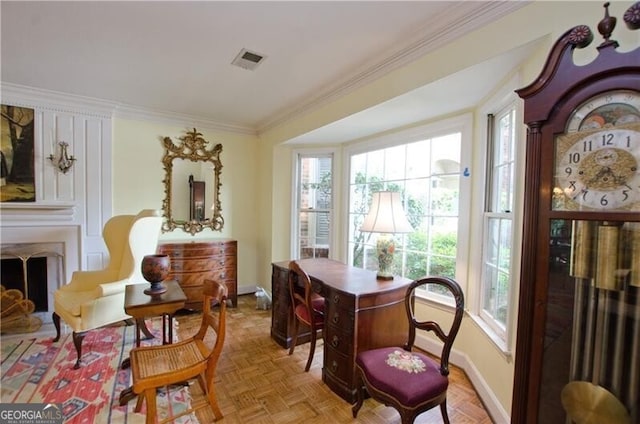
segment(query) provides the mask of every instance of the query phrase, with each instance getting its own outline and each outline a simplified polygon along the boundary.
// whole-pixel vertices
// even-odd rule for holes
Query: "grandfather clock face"
[[[556,138],[554,155],[555,167],[552,210],[614,211],[640,211],[640,93],[632,90],[616,90],[601,94],[590,99],[575,110],[568,121],[566,133]]]

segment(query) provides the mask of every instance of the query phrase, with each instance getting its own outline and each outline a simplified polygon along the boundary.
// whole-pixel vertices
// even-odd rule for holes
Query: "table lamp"
[[[400,192],[380,191],[372,194],[372,202],[368,213],[359,231],[365,232],[380,233],[376,243],[378,262],[378,266],[377,279],[384,280],[389,280],[393,279],[393,275],[391,271],[395,249],[393,234],[400,233],[411,233],[413,229],[407,219],[401,203]]]

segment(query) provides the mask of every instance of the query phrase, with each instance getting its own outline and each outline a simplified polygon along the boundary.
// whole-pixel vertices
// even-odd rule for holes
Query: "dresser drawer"
[[[201,287],[205,279],[216,279],[212,273],[174,273],[172,277],[174,279],[178,282],[183,289],[186,287],[196,286]]]
[[[237,256],[237,249],[235,244],[211,244],[211,245],[203,243],[186,243],[182,245],[168,244],[160,244],[159,249],[163,254],[167,254],[173,258],[177,259],[182,258],[213,257],[232,256]]]
[[[189,260],[172,258],[171,267],[173,271],[178,272],[197,272],[206,271],[220,267],[225,265],[225,261],[223,256],[219,259],[215,258],[193,258]]]

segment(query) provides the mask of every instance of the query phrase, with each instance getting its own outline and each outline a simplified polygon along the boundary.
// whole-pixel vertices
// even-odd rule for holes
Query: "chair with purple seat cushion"
[[[362,405],[367,392],[374,399],[396,409],[399,413],[403,424],[413,423],[416,417],[423,412],[439,405],[445,423],[449,423],[446,404],[449,371],[448,366],[449,355],[454,341],[460,327],[464,309],[464,297],[460,286],[452,279],[441,277],[428,277],[411,283],[404,298],[409,324],[408,343],[402,347],[387,347],[359,352],[356,358],[356,371],[358,380],[357,401],[352,410],[354,419]],[[415,315],[415,289],[434,285],[448,290],[452,294],[455,301],[455,311],[454,318],[447,333],[434,321],[419,321]],[[439,360],[435,360],[426,355],[412,351],[416,335],[416,330],[433,331],[443,343],[442,351]]]
[[[309,356],[305,368],[305,372],[309,371],[314,355],[317,337],[317,333],[322,331],[324,324],[324,298],[313,291],[309,275],[302,269],[296,261],[289,262],[289,288],[291,299],[294,326],[292,343],[289,351],[289,355],[293,354],[296,345],[301,322],[310,328],[311,341]]]

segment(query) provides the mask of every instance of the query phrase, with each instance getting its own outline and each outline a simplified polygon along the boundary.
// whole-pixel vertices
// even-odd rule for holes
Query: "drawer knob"
[[[335,324],[337,324],[340,320],[339,314],[338,313],[334,313],[334,314],[332,318],[332,322]]]
[[[339,295],[338,296],[337,294],[333,296],[333,301],[335,304],[339,303],[340,298]]]
[[[334,347],[338,347],[340,341],[338,336],[336,335],[334,335],[331,341],[331,345]]]
[[[331,368],[332,372],[336,372],[338,368],[338,365],[336,361],[334,361],[336,360],[332,361]]]

